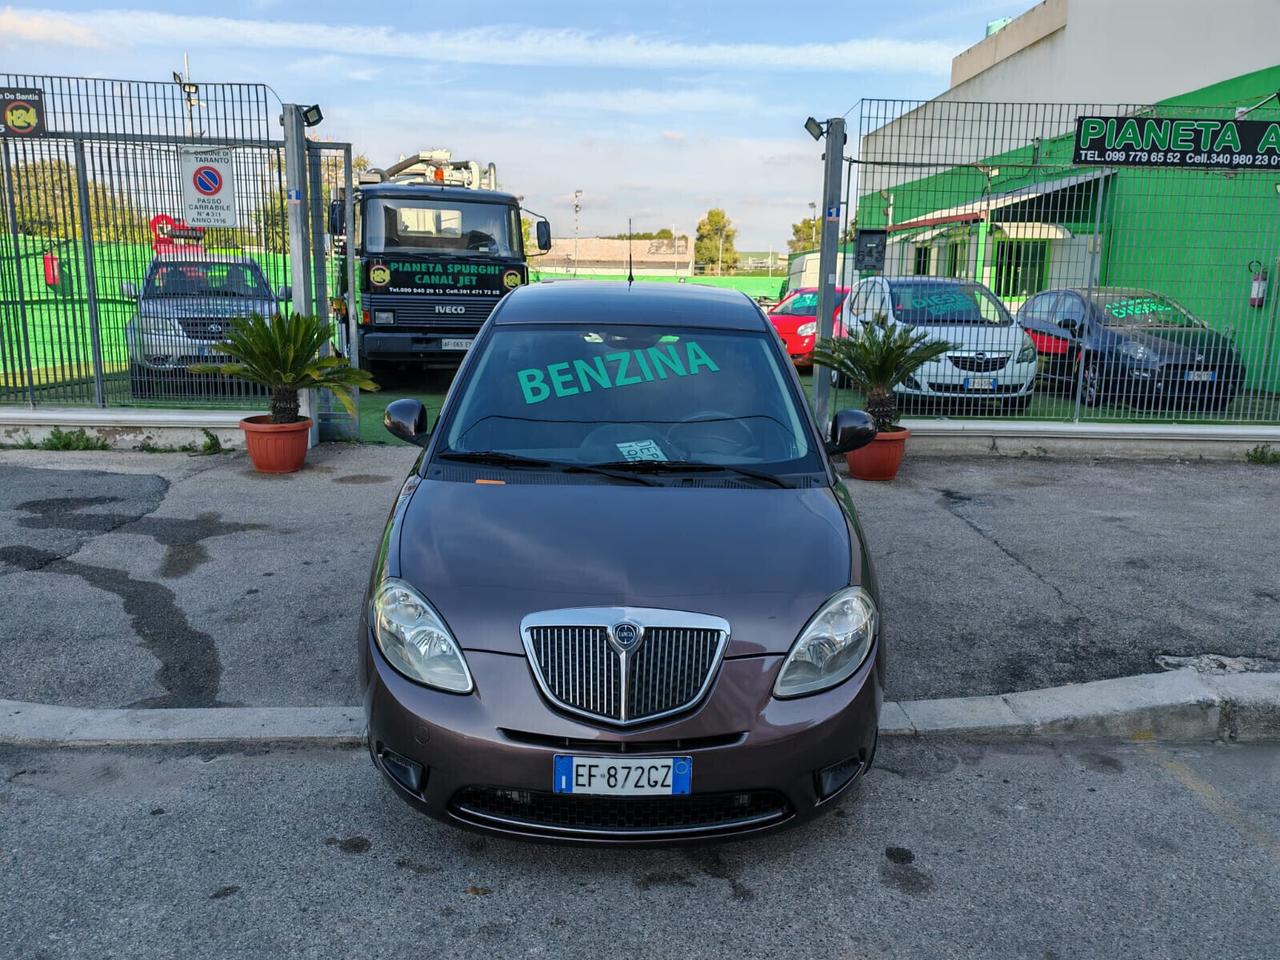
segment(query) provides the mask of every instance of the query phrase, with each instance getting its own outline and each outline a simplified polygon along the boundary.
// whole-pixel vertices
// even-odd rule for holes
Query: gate
[[[1280,264],[1280,125],[1276,125],[1274,149],[1247,141],[1280,120],[1280,106],[1249,104],[1108,105],[862,100],[856,132],[849,137],[850,211],[864,237],[883,239],[884,263],[846,276],[883,276],[885,283],[850,295],[854,315],[892,314],[953,343],[950,353],[906,383],[901,399],[915,413],[957,417],[1020,417],[1037,420],[1280,423],[1280,341],[1276,279]],[[975,294],[974,282],[992,292],[994,301]],[[952,297],[967,290],[967,307]]]
[[[260,408],[261,392],[248,384],[189,372],[189,364],[219,359],[214,349],[235,316],[299,308],[329,316],[328,290],[335,288],[326,251],[323,212],[327,195],[351,183],[349,145],[305,140],[292,165],[287,159],[286,107],[264,85],[164,83],[0,74],[0,92],[37,101],[40,126],[24,132],[9,128],[0,141],[3,164],[0,195],[0,404]],[[346,351],[346,329],[334,326],[334,350]],[[298,214],[298,236],[290,240],[290,214]],[[299,242],[303,253],[296,264],[291,255]]]

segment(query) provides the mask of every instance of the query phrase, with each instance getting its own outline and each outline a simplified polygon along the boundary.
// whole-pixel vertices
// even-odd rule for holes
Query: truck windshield
[[[388,253],[396,251],[453,255],[519,256],[519,226],[517,209],[507,204],[465,201],[404,198],[375,198],[367,203],[364,219],[364,250],[369,253]]]
[[[620,461],[645,460],[746,467],[775,474],[819,471],[822,464],[808,437],[797,399],[780,369],[768,340],[760,333],[667,326],[598,325],[495,326],[466,381],[437,453],[468,456],[480,451],[547,460],[560,465],[596,465]]]

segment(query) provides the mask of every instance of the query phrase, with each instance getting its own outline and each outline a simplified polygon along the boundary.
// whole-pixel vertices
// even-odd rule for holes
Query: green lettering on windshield
[[[610,353],[606,355],[555,362],[542,367],[521,369],[515,374],[525,403],[530,405],[542,402],[554,394],[560,398],[591,392],[594,388],[609,389],[668,379],[671,372],[678,378],[705,372],[717,372],[721,369],[695,340],[684,343],[684,358],[680,356],[676,345]],[[632,372],[637,367],[641,374]]]

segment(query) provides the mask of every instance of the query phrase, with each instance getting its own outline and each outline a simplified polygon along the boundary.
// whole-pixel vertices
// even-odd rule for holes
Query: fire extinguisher
[[[61,283],[61,269],[60,260],[56,253],[51,250],[47,250],[43,255],[43,265],[44,281],[48,287],[58,287]]]
[[[1257,308],[1263,307],[1265,302],[1268,284],[1268,274],[1262,267],[1261,261],[1254,260],[1249,263],[1249,269],[1252,275],[1251,282],[1251,289],[1249,301],[1249,306]]]

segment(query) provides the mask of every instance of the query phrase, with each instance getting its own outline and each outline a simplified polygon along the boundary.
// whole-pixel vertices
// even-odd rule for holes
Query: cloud
[[[668,39],[658,35],[512,26],[490,26],[423,32],[400,31],[386,26],[332,25],[295,21],[192,16],[151,11],[105,10],[72,13],[50,10],[7,7],[0,16],[1,32],[40,42],[95,46],[183,48],[203,45],[348,54],[357,49],[366,57],[385,56],[424,61],[499,65],[604,67],[640,69],[729,69],[853,73],[872,71],[892,73],[946,75],[952,56],[966,45],[956,42],[871,38],[823,43],[691,43]]]
[[[55,12],[19,11],[10,7],[0,8],[0,47],[7,47],[30,44],[63,45],[91,49],[104,49],[108,44],[95,36],[92,30],[66,14]]]

